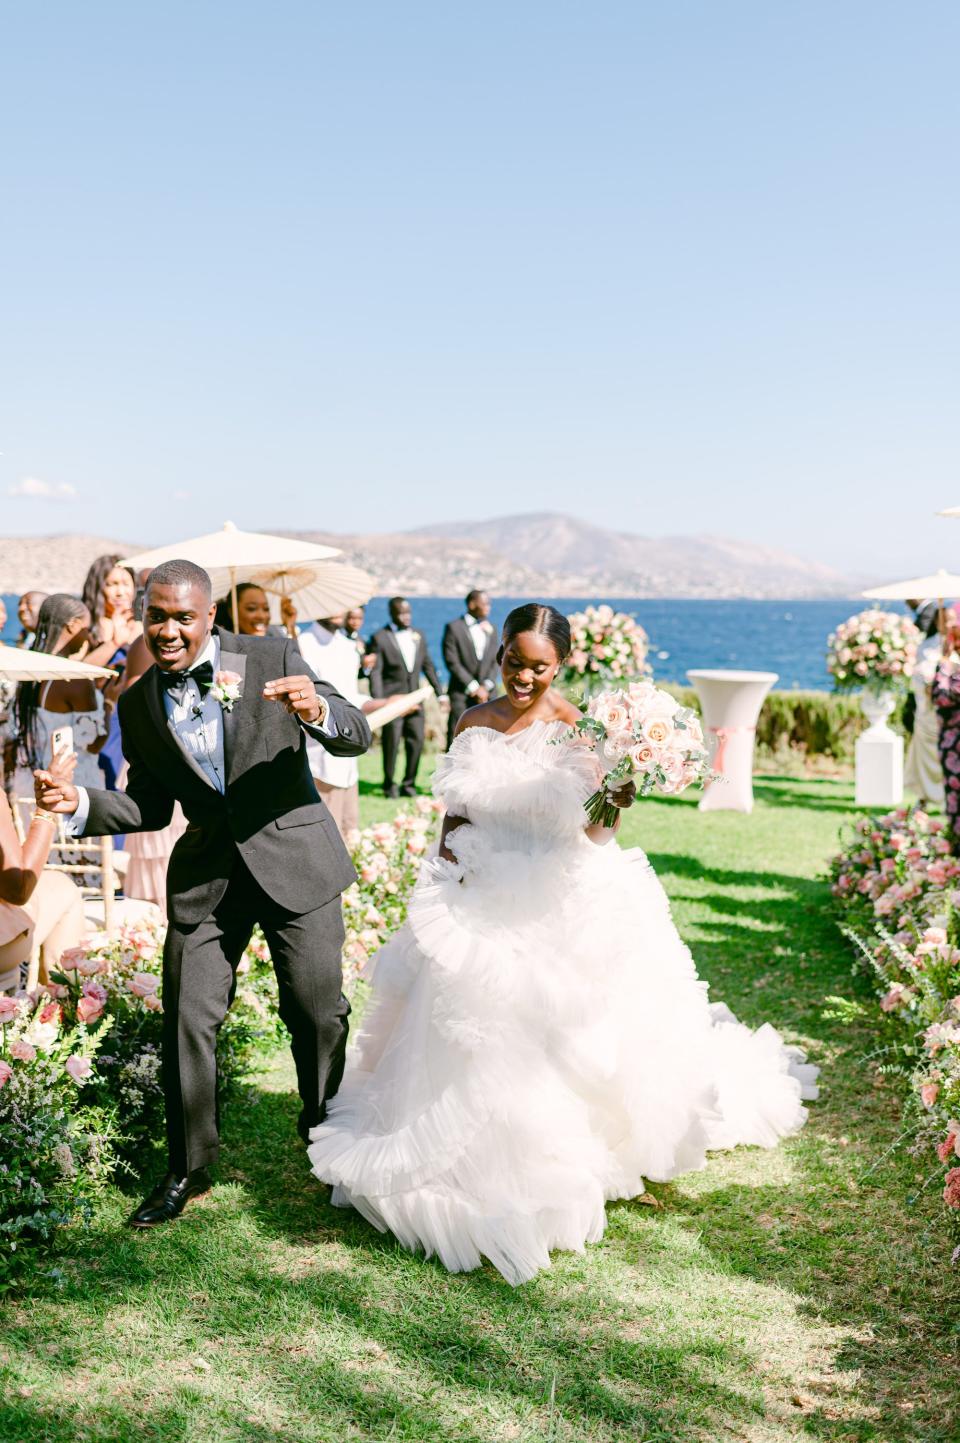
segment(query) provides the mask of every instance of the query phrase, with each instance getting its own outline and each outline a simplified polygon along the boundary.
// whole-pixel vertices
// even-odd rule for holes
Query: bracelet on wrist
[[[41,820],[56,825],[59,819],[57,815],[45,809],[37,807],[33,812],[31,817],[31,821]]]

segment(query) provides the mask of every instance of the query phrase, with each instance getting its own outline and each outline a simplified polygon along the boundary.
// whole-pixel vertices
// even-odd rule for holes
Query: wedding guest
[[[39,807],[35,809],[24,841],[21,845],[7,799],[0,791],[0,992],[20,987],[20,966],[28,961],[35,947],[40,946],[40,980],[46,982],[64,950],[79,945],[84,929],[82,892],[64,872],[43,871],[57,832],[57,818]],[[59,755],[51,767],[61,779],[69,781],[75,764],[73,756]]]
[[[175,844],[186,829],[187,823],[179,803],[175,801],[170,823],[160,830],[129,833],[125,839],[125,849],[129,858],[122,880],[125,897],[153,902],[166,917],[166,878],[169,859]],[[142,635],[131,644],[123,677],[123,691],[127,691],[154,663]],[[118,790],[126,791],[127,766],[125,762],[118,779]]]
[[[98,758],[107,734],[103,696],[91,680],[82,679],[19,683],[14,709],[15,766],[14,796],[33,797],[33,770],[47,765],[52,753],[52,733],[67,726],[73,729],[73,746],[77,756],[75,783],[86,786],[101,786]],[[41,606],[32,652],[87,658],[92,620],[86,606],[79,598],[63,593],[49,595]]]
[[[931,698],[939,720],[939,753],[944,781],[944,804],[948,828],[955,842],[960,842],[960,619],[954,607],[949,607],[945,614],[941,656],[935,670],[931,690]]]
[[[374,659],[370,675],[370,695],[375,698],[396,696],[414,691],[421,685],[421,676],[425,675],[437,696],[442,695],[442,686],[422,633],[413,629],[410,603],[406,598],[397,596],[389,601],[390,624],[377,631],[371,639],[371,649]],[[381,730],[384,774],[383,789],[385,796],[416,795],[418,772],[424,744],[424,718],[421,706],[414,711],[387,724]],[[393,781],[401,737],[404,743],[405,755],[404,779],[399,790]]]
[[[27,649],[31,647],[37,629],[39,609],[48,594],[41,591],[33,590],[25,593],[19,598],[18,607],[18,616],[21,626],[21,631],[15,643],[16,646]]]
[[[452,743],[460,718],[469,707],[489,701],[496,691],[498,641],[495,630],[489,621],[490,599],[486,592],[475,588],[465,597],[465,614],[446,624],[442,642],[442,654],[450,675],[448,690],[450,701],[447,742],[448,750]]]
[[[102,775],[101,784],[114,791],[123,760],[118,720],[114,708],[122,686],[122,675],[129,647],[142,631],[141,623],[134,614],[136,583],[132,570],[120,564],[119,555],[103,554],[90,565],[84,584],[82,598],[91,615],[90,647],[85,659],[92,664],[113,668],[118,674],[117,678],[97,683],[108,704],[109,709],[107,737],[99,753],[98,765]],[[122,847],[122,841],[118,838],[117,845]]]
[[[939,717],[931,697],[931,689],[936,669],[942,653],[942,641],[939,631],[939,606],[935,600],[907,602],[915,614],[914,621],[925,637],[918,648],[916,664],[911,680],[914,705],[912,734],[907,751],[904,776],[905,787],[916,795],[921,804],[944,806],[944,777],[939,754]]]
[[[363,629],[365,617],[365,611],[363,607],[356,607],[347,611],[344,618],[343,633],[355,645],[360,659],[359,672],[360,676],[368,676],[374,664],[375,658],[374,654],[363,635]]]
[[[248,636],[268,636],[270,626],[270,610],[268,598],[264,590],[253,582],[242,582],[236,587],[237,625],[234,624],[232,594],[218,599],[215,622],[220,629]]]
[[[143,629],[132,613],[137,586],[132,571],[121,564],[118,555],[105,554],[95,559],[88,570],[81,597],[91,616],[90,648],[85,659],[92,664],[122,670],[128,647]]]
[[[357,655],[355,646],[342,632],[343,614],[317,621],[300,632],[298,640],[300,653],[312,673],[320,680],[332,686],[347,701],[363,711],[365,699],[360,695],[357,684]],[[307,753],[310,770],[321,796],[332,816],[345,843],[350,847],[359,831],[359,771],[357,757],[335,757],[308,736]]]

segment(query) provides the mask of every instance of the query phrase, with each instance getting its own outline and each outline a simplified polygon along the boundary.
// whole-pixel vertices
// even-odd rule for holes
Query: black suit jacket
[[[282,675],[311,674],[294,641],[220,633],[220,667],[241,674],[241,697],[230,710],[222,712],[226,791],[220,795],[179,743],[166,713],[157,669],[151,667],[119,700],[122,747],[130,768],[126,793],[92,790],[85,836],[157,830],[169,825],[175,800],[180,802],[189,826],[173,850],[168,869],[169,912],[174,922],[191,925],[207,917],[225,892],[238,852],[254,877],[272,898],[291,913],[307,913],[332,900],[355,879],[355,872],[335,824],[319,796],[308,768],[304,728],[281,704],[262,698],[263,684]],[[330,686],[314,678],[318,694],[326,700],[338,733],[335,739],[318,738],[333,755],[356,755],[366,751],[371,739],[365,716]]]
[[[495,630],[491,627],[487,635],[483,657],[478,659],[472,636],[472,630],[462,616],[446,624],[443,635],[442,654],[450,675],[449,694],[467,694],[470,683],[474,681],[483,686],[491,693],[495,690],[497,682],[497,662],[498,642]]]
[[[370,690],[373,697],[386,697],[407,693],[419,687],[421,674],[426,675],[428,681],[438,696],[442,694],[442,686],[422,633],[416,632],[417,646],[413,670],[408,670],[402,655],[395,631],[391,626],[386,626],[375,633],[371,640],[371,647],[376,659],[370,674]]]

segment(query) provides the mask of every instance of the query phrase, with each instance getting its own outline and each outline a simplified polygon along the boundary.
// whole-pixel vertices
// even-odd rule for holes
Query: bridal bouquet
[[[869,608],[849,618],[829,636],[827,644],[827,669],[833,677],[836,690],[847,690],[860,687],[879,692],[904,684],[912,673],[921,636],[915,625],[905,616],[879,609]]]
[[[695,783],[702,783],[709,775],[707,752],[700,720],[694,711],[679,704],[672,696],[649,681],[639,681],[624,689],[608,690],[591,698],[585,714],[563,739],[591,748],[605,772],[600,786],[584,804],[591,823],[611,827],[620,813],[609,799],[609,794],[634,779],[640,796],[647,796],[656,790],[670,796]]]

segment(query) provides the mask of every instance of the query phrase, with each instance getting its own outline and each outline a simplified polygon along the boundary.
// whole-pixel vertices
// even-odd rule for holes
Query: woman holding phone
[[[20,683],[17,689],[13,722],[15,751],[14,796],[33,797],[33,770],[46,765],[56,751],[76,751],[75,784],[96,787],[103,785],[97,757],[107,735],[103,696],[91,680],[79,679]],[[40,609],[37,630],[31,651],[83,658],[89,648],[90,616],[88,609],[77,597],[57,592],[45,599]],[[54,749],[53,735],[60,732],[60,745]]]

